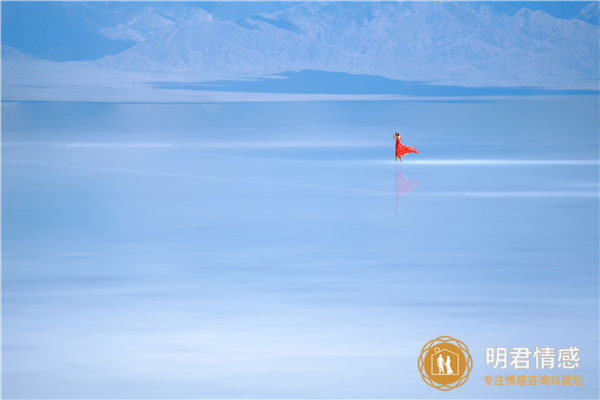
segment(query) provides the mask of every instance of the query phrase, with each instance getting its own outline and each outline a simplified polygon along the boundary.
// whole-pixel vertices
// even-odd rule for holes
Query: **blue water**
[[[553,89],[538,87],[471,87],[434,84],[429,82],[417,82],[396,80],[379,76],[354,74],[314,70],[302,70],[297,72],[290,71],[267,77],[239,80],[222,80],[203,82],[148,82],[147,85],[160,89],[204,90],[234,92],[282,93],[343,94],[402,94],[417,97],[425,97],[436,96],[444,98],[460,96],[464,97],[479,96],[517,95],[521,96],[546,95],[598,95],[598,90],[558,89]]]
[[[184,104],[2,103],[2,327],[3,397],[16,398],[438,398],[441,394],[423,383],[416,367],[420,349],[428,340],[446,334],[468,344],[476,366],[465,386],[443,395],[454,398],[595,398],[598,391],[598,101],[595,96],[505,98],[487,102],[325,102]],[[485,347],[580,347],[580,368],[572,375],[584,375],[583,387],[487,388],[482,377],[495,372],[485,364]],[[393,131],[400,130],[405,144],[417,147],[421,153],[407,156],[402,165],[393,164]]]

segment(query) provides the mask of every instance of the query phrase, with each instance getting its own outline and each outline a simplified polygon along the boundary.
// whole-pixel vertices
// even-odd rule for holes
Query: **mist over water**
[[[286,102],[203,104],[139,104],[2,102],[2,215],[3,395],[8,398],[435,398],[439,394],[422,382],[415,362],[426,341],[444,334],[459,338],[469,346],[476,366],[468,382],[453,395],[466,398],[498,397],[589,398],[597,394],[598,352],[598,100],[596,96],[514,97],[492,101]],[[580,347],[580,374],[590,378],[580,387],[489,388],[483,383],[485,347]],[[394,166],[394,132],[400,130],[403,142],[420,150]]]

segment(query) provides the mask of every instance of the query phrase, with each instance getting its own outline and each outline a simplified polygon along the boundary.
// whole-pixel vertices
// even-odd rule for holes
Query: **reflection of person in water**
[[[446,361],[445,364],[446,370],[446,374],[450,375],[454,373],[454,372],[451,366],[451,360],[450,355],[447,355]]]
[[[401,162],[402,162],[402,157],[410,153],[417,153],[419,152],[415,148],[410,146],[406,146],[401,143],[401,137],[398,131],[394,135],[394,136],[396,143],[395,151],[396,163],[399,157]]]
[[[395,176],[396,194],[396,210],[398,214],[400,211],[400,199],[407,194],[415,189],[419,181],[409,181],[406,175],[402,173],[401,168],[396,166]]]
[[[438,374],[445,374],[445,373],[444,369],[445,365],[442,354],[439,354],[439,355],[437,359]]]

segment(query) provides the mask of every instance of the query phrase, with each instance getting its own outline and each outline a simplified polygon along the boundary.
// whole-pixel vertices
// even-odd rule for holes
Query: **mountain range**
[[[533,86],[551,88],[598,89],[599,33],[597,3],[586,3],[581,8],[580,18],[559,18],[544,11],[524,7],[514,12],[508,12],[490,3],[384,2],[365,3],[311,2],[307,3],[269,3],[262,6],[200,3],[84,3],[50,4],[53,19],[27,43],[23,43],[3,27],[3,98],[36,96],[34,92],[50,88],[65,92],[94,87],[145,91],[161,90],[147,84],[164,81],[203,82],[226,79],[253,79],[291,71],[312,70],[379,76],[395,80],[441,85],[480,86]],[[3,12],[3,25],[15,23],[17,13]],[[54,33],[52,45],[39,46],[45,32]],[[51,26],[54,20],[64,31]]]

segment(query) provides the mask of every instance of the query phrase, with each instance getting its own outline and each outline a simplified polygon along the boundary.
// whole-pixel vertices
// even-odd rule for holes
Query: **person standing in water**
[[[401,140],[401,137],[398,131],[394,135],[394,137],[396,142],[395,155],[396,159],[396,163],[399,157],[401,162],[402,162],[402,157],[410,153],[418,153],[418,152],[414,147],[408,146],[403,145],[400,140]]]

